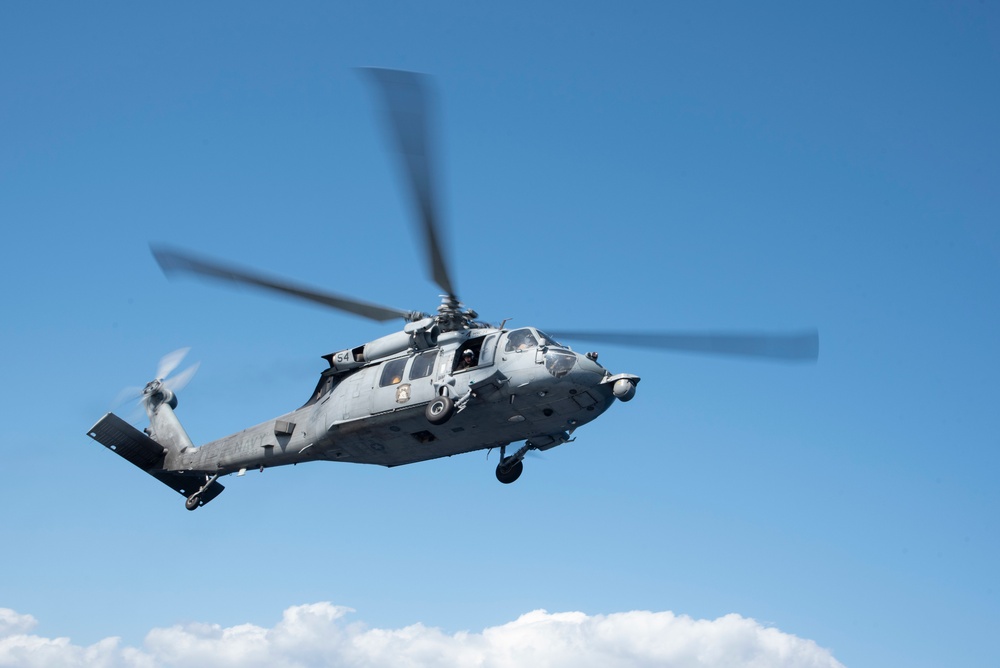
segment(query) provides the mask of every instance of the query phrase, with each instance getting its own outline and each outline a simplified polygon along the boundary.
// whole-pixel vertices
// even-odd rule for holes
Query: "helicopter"
[[[167,276],[182,274],[249,287],[318,304],[380,322],[402,319],[402,329],[368,342],[324,355],[327,364],[307,401],[297,409],[225,437],[196,447],[177,417],[178,391],[194,372],[190,369],[171,378],[185,351],[164,358],[155,378],[142,389],[140,400],[150,424],[142,431],[110,411],[86,433],[93,439],[185,497],[185,507],[192,511],[214,500],[224,489],[219,477],[316,460],[398,466],[481,450],[499,449],[496,480],[507,485],[521,477],[525,455],[570,443],[576,430],[599,417],[616,402],[627,402],[635,396],[641,377],[627,372],[614,373],[600,364],[596,352],[579,353],[559,341],[568,340],[784,361],[815,361],[818,356],[818,333],[814,330],[778,333],[544,331],[532,326],[512,328],[487,323],[459,300],[443,248],[444,229],[436,205],[429,134],[430,88],[425,75],[397,70],[364,68],[385,108],[386,123],[408,185],[432,280],[444,292],[435,313],[396,309],[317,289],[163,245],[150,245],[154,258]]]

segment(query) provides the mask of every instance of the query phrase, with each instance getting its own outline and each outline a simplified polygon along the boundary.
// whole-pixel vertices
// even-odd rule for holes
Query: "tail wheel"
[[[425,410],[426,419],[432,424],[438,425],[443,424],[449,420],[453,415],[455,411],[455,406],[454,402],[450,397],[444,396],[439,396],[428,404]]]
[[[201,505],[201,501],[198,495],[192,495],[185,500],[185,506],[187,510],[192,511],[196,509]]]

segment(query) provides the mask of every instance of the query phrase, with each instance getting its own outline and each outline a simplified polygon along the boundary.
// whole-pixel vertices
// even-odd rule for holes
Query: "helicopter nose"
[[[602,395],[626,402],[630,401],[636,394],[636,387],[640,379],[635,374],[621,373],[613,375],[596,361],[596,354],[589,353],[585,355],[577,355],[577,364],[572,375],[572,380],[578,384],[594,387],[600,386]]]
[[[596,360],[596,354],[590,353],[585,354],[575,353],[576,362],[576,366],[579,371],[587,374],[594,375],[599,379],[603,378],[607,372]]]

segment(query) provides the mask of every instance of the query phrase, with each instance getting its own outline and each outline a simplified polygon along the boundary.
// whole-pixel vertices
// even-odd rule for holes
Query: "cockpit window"
[[[538,343],[531,329],[520,329],[509,332],[505,348],[505,352],[513,352],[526,350],[537,346]]]
[[[436,350],[432,350],[421,354],[415,358],[412,364],[409,376],[410,381],[426,377],[431,375],[435,361],[438,354]]]
[[[386,362],[384,366],[379,385],[383,387],[400,383],[402,379],[403,372],[407,359],[404,357]]]

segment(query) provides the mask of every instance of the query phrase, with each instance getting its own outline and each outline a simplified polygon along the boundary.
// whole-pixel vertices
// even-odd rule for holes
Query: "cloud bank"
[[[541,610],[530,612],[511,622],[476,632],[446,633],[419,623],[399,629],[377,629],[346,620],[351,609],[324,602],[287,608],[279,622],[270,628],[247,624],[228,627],[198,623],[151,629],[140,648],[125,646],[114,636],[89,646],[74,645],[69,638],[47,638],[30,634],[37,623],[34,617],[0,607],[0,667],[198,668],[253,667],[298,668],[323,666],[350,668],[411,668],[452,666],[490,668],[591,668],[643,667],[698,668],[844,668],[828,651],[814,643],[733,613],[714,620],[698,620],[668,612],[637,611],[591,616],[578,612],[551,613]]]

